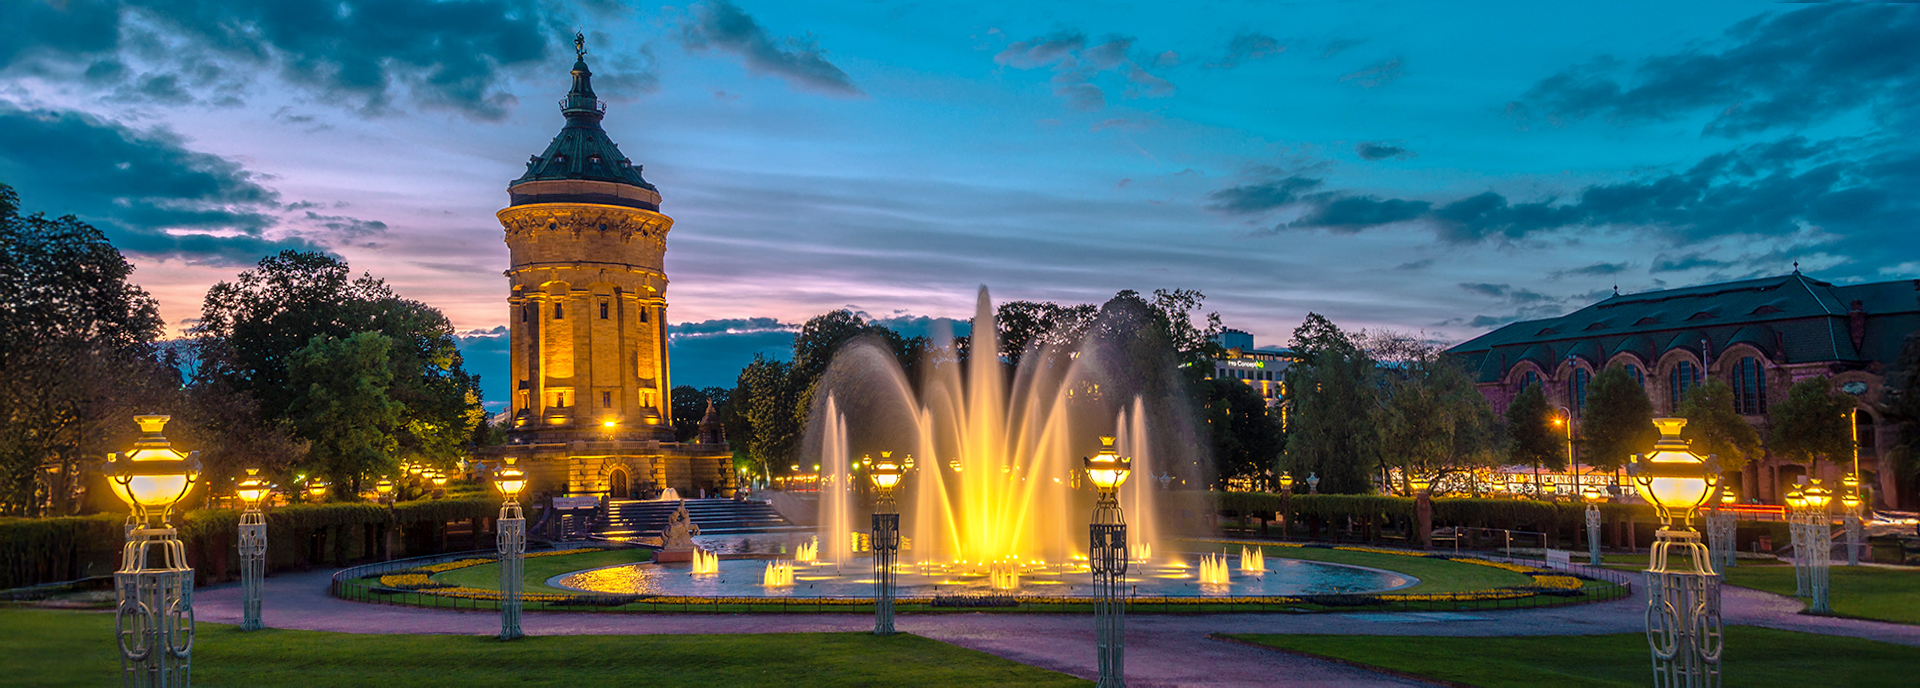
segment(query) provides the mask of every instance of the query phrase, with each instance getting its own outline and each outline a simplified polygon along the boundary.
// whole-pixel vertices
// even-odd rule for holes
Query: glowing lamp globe
[[[1279,484],[1283,491],[1290,491],[1293,485],[1294,481],[1293,477],[1288,473],[1283,472],[1278,479]]]
[[[1818,512],[1825,511],[1833,496],[1830,491],[1821,486],[1819,479],[1814,479],[1802,493],[1806,508]]]
[[[1431,488],[1432,482],[1432,478],[1427,475],[1409,476],[1408,481],[1409,486],[1414,493],[1425,493]]]
[[[1843,478],[1842,483],[1844,487],[1851,491],[1855,489],[1859,486],[1859,480],[1857,475],[1853,473],[1848,473]]]
[[[1857,494],[1853,492],[1847,492],[1841,499],[1842,504],[1849,512],[1857,510],[1861,503],[1861,500]]]
[[[1090,481],[1102,492],[1113,492],[1128,478],[1131,468],[1131,459],[1127,457],[1119,457],[1114,448],[1115,436],[1101,436],[1102,450],[1094,456],[1083,458],[1084,466]]]
[[[1712,457],[1702,457],[1689,449],[1688,441],[1679,436],[1688,420],[1680,418],[1658,418],[1653,421],[1661,434],[1651,453],[1636,456],[1631,468],[1635,486],[1640,495],[1655,506],[1664,521],[1670,523],[1676,516],[1684,523],[1689,522],[1694,512],[1711,498],[1718,481],[1717,470]]]
[[[255,508],[268,491],[269,487],[266,481],[258,476],[259,468],[249,468],[244,470],[247,475],[237,482],[235,490],[237,494],[249,508]]]
[[[307,492],[309,496],[317,500],[325,497],[329,486],[316,478],[308,482]]]
[[[407,469],[410,474],[416,476],[422,475],[425,470],[424,466],[416,464],[408,465]]]
[[[496,475],[494,481],[498,489],[510,500],[516,499],[518,494],[525,486],[527,482],[524,472],[514,465],[515,458],[510,457],[505,459],[506,464]]]
[[[429,474],[430,483],[436,487],[443,487],[448,481],[448,475],[443,471],[436,469]]]
[[[134,418],[142,430],[142,435],[127,452],[110,455],[103,471],[114,494],[141,516],[153,513],[164,514],[190,490],[200,471],[197,453],[183,454],[172,448],[171,443],[160,433],[171,416],[161,415],[141,415]]]
[[[1602,501],[1604,497],[1604,493],[1598,488],[1592,485],[1583,488],[1581,495],[1584,500],[1590,503],[1598,503]]]
[[[1720,500],[1722,504],[1729,505],[1737,504],[1737,493],[1735,489],[1731,487],[1723,486]]]
[[[891,452],[882,452],[882,457],[872,463],[870,478],[875,486],[884,492],[892,490],[900,481],[904,473],[898,462],[891,458]]]
[[[394,482],[390,479],[383,476],[380,480],[376,482],[374,486],[377,494],[384,496],[391,494],[395,488]]]

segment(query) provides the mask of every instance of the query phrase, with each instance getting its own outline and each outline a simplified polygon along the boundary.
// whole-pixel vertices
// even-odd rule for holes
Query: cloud
[[[601,97],[622,100],[632,100],[641,95],[654,93],[660,90],[655,57],[649,45],[643,45],[634,50],[619,50],[589,53],[591,59],[598,60],[593,65],[596,91]],[[589,34],[589,47],[596,45],[615,45],[613,38],[604,32],[594,31]]]
[[[1245,62],[1261,59],[1285,52],[1289,48],[1273,37],[1255,33],[1244,33],[1236,36],[1229,42],[1225,54],[1219,59],[1203,66],[1207,68],[1232,69]]]
[[[1760,15],[1733,25],[1716,41],[1670,54],[1658,55],[1630,63],[1604,58],[1551,75],[1534,85],[1511,110],[1523,116],[1537,114],[1562,122],[1597,116],[1624,124],[1670,120],[1705,112],[1715,113],[1703,128],[1708,135],[1737,136],[1779,127],[1805,127],[1860,108],[1884,110],[1891,105],[1898,117],[1911,123],[1912,106],[1920,100],[1920,39],[1920,6],[1890,4],[1835,4],[1810,7],[1777,15]]]
[[[1353,81],[1362,87],[1369,89],[1388,84],[1400,78],[1404,71],[1401,59],[1397,57],[1379,62],[1357,71],[1341,76],[1339,81],[1344,82]]]
[[[1569,276],[1584,277],[1617,275],[1625,271],[1630,266],[1624,262],[1614,263],[1600,262],[1581,267],[1553,271],[1548,279],[1556,280]]]
[[[1696,252],[1673,257],[1663,253],[1657,257],[1650,268],[1648,273],[1676,272],[1704,268],[1718,268],[1731,267],[1735,262],[1709,258],[1700,253]]]
[[[369,221],[342,215],[322,215],[307,209],[304,214],[304,222],[310,226],[327,230],[327,237],[339,240],[350,240],[364,238],[372,235],[384,233],[388,230],[388,225],[381,221]]]
[[[1383,142],[1361,142],[1356,144],[1355,151],[1358,156],[1366,160],[1374,161],[1388,159],[1408,159],[1416,157],[1416,154],[1402,147],[1387,144]]]
[[[1320,186],[1324,180],[1294,175],[1222,189],[1209,193],[1210,208],[1231,214],[1245,215],[1261,213],[1303,201],[1302,193]]]
[[[0,182],[16,186],[25,207],[55,215],[73,214],[99,227],[122,252],[221,265],[250,265],[263,255],[287,248],[314,249],[304,239],[270,239],[265,232],[277,224],[278,193],[260,184],[255,174],[224,158],[187,149],[179,137],[163,129],[141,132],[82,113],[41,110],[19,110],[0,104]]]
[[[1323,59],[1332,57],[1348,49],[1365,43],[1368,39],[1336,39],[1330,41],[1326,44],[1323,52],[1320,57]]]
[[[669,359],[673,384],[700,387],[734,387],[740,371],[758,355],[783,360],[790,358],[794,334],[799,331],[799,325],[782,323],[773,318],[725,319],[669,324]]]
[[[1436,259],[1429,258],[1420,260],[1403,263],[1393,269],[1403,271],[1416,271],[1424,269],[1431,266],[1437,262]]]
[[[690,52],[704,51],[710,48],[739,55],[751,71],[777,76],[798,87],[832,95],[860,97],[866,94],[854,84],[847,73],[827,60],[826,53],[812,34],[776,40],[748,14],[726,0],[707,0],[690,7],[687,16],[680,22],[678,39],[683,48]]]
[[[1273,229],[1321,229],[1348,234],[1390,224],[1414,221],[1448,243],[1512,242],[1544,233],[1579,228],[1638,233],[1679,247],[1738,237],[1791,242],[1801,256],[1822,252],[1839,256],[1866,275],[1895,260],[1893,255],[1920,250],[1910,228],[1920,206],[1910,189],[1920,188],[1920,149],[1886,146],[1874,140],[1843,139],[1813,142],[1797,136],[1738,147],[1705,157],[1684,170],[1649,174],[1622,182],[1586,186],[1566,201],[1553,196],[1518,203],[1495,191],[1442,201],[1387,198],[1338,190],[1301,194],[1301,180],[1272,173],[1263,181],[1220,189],[1209,196],[1214,209],[1236,214],[1254,214],[1296,203],[1310,207],[1304,217]]]
[[[800,331],[801,325],[782,323],[776,319],[762,317],[741,319],[719,319],[671,324],[669,328],[669,339],[696,338],[709,336],[770,333],[783,333],[790,336]]]
[[[1150,72],[1129,55],[1135,38],[1123,36],[1109,36],[1097,44],[1091,44],[1082,32],[1061,31],[1010,44],[994,57],[995,63],[1023,70],[1051,69],[1054,95],[1064,100],[1075,110],[1092,111],[1105,108],[1109,90],[1118,89],[1126,98],[1158,98],[1172,96],[1178,90],[1171,82]],[[1145,60],[1157,67],[1178,64],[1178,56],[1167,51]]]

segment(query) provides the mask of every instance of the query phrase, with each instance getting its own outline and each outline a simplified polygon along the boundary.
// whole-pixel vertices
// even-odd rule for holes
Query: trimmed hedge
[[[402,502],[390,507],[371,503],[294,504],[265,510],[273,568],[306,564],[309,554],[332,552],[335,560],[352,545],[365,557],[376,533],[398,526],[401,551],[436,551],[443,539],[435,534],[439,523],[495,518],[501,505],[496,498],[473,497]],[[103,513],[86,516],[33,519],[0,517],[0,590],[108,574],[116,567],[127,514]],[[238,570],[235,547],[240,511],[210,508],[177,515],[172,519],[204,584]]]
[[[1416,499],[1405,497],[1373,495],[1297,494],[1287,498],[1271,493],[1212,492],[1219,510],[1238,513],[1278,513],[1284,509],[1294,516],[1335,521],[1350,517],[1364,521],[1380,517],[1414,519]],[[1586,504],[1582,503],[1559,503],[1530,500],[1474,498],[1434,498],[1433,503],[1433,522],[1436,527],[1455,526],[1490,528],[1510,527],[1520,524],[1532,524],[1546,528],[1563,528],[1584,524]],[[1599,506],[1607,522],[1629,518],[1650,519],[1656,515],[1650,506],[1604,503]]]

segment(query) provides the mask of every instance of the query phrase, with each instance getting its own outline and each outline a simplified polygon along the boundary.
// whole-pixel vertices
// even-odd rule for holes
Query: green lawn
[[[1830,568],[1829,604],[1837,615],[1910,624],[1920,624],[1920,571],[1837,565]],[[1726,572],[1726,583],[1791,596],[1795,591],[1795,574],[1792,566],[1736,566]]]
[[[1338,658],[1444,680],[1483,686],[1646,686],[1652,681],[1648,642],[1642,633],[1592,636],[1463,637],[1242,634],[1229,637],[1271,646]],[[1727,627],[1723,666],[1725,686],[1912,686],[1912,670],[1920,664],[1920,648],[1863,640],[1743,626]]]
[[[720,686],[747,685],[1002,685],[1045,686],[1088,685],[1085,681],[913,635],[878,637],[868,633],[530,637],[508,643],[481,636],[373,635],[277,630],[240,633],[231,626],[201,623],[193,650],[192,682],[202,686],[300,685],[304,687],[386,685],[449,686],[510,685],[599,685],[634,684]],[[119,665],[113,642],[113,616],[100,613],[0,608],[0,651],[8,685],[97,686],[118,683]]]
[[[574,571],[651,560],[651,550],[632,548],[594,551],[578,554],[528,558],[524,560],[524,591],[577,595],[578,591],[549,587],[545,583],[550,577]],[[434,581],[480,589],[499,590],[500,566],[496,563],[461,568],[434,575]]]

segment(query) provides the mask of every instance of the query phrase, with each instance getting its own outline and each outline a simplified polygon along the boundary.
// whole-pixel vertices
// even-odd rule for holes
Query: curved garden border
[[[1404,556],[1437,558],[1504,569],[1532,576],[1536,585],[1447,593],[1379,593],[1243,597],[1190,597],[1134,596],[1129,599],[1129,611],[1152,613],[1322,612],[1327,611],[1459,611],[1555,607],[1619,599],[1631,595],[1631,580],[1620,572],[1576,566],[1562,572],[1493,557],[1438,554],[1373,547],[1335,546],[1238,540],[1208,539],[1193,541],[1215,544],[1327,548]],[[431,574],[462,567],[496,562],[495,552],[477,551],[378,563],[343,569],[334,575],[330,592],[337,598],[371,603],[485,611],[498,609],[498,591],[449,586],[431,581]],[[527,611],[662,612],[733,613],[764,612],[871,612],[874,601],[869,597],[705,597],[642,595],[525,593],[522,598]],[[1092,599],[1075,597],[1007,594],[999,595],[903,598],[895,602],[898,611],[932,612],[989,609],[1036,612],[1080,612],[1092,609]],[[600,547],[589,544],[531,554],[542,556]]]

